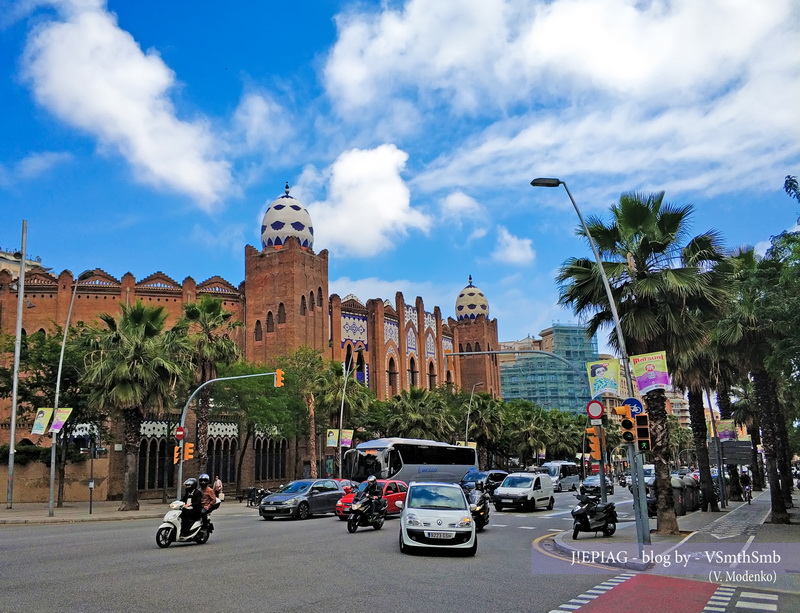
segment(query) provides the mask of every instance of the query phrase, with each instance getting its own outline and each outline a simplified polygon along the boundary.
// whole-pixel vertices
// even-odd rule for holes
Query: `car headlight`
[[[457,528],[463,528],[471,526],[472,520],[471,516],[466,516],[468,517],[463,517],[456,525]]]
[[[408,514],[406,518],[406,521],[407,525],[412,526],[421,526],[423,525],[420,519],[414,514]]]
[[[297,504],[298,500],[297,498],[293,498],[284,502],[285,505],[293,505]]]

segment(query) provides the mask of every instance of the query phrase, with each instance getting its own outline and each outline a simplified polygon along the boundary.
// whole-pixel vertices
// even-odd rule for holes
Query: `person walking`
[[[213,490],[217,498],[222,500],[224,495],[222,491],[223,489],[223,484],[221,480],[219,475],[216,475],[213,484]]]

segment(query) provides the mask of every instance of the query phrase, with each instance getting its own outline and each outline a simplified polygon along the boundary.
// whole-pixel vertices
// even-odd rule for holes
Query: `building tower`
[[[326,249],[316,255],[313,250],[313,225],[307,209],[289,193],[290,189],[287,182],[284,195],[271,202],[264,215],[261,230],[261,252],[248,244],[245,248],[245,281],[242,285],[245,301],[245,355],[248,361],[268,363],[279,355],[287,355],[300,346],[308,346],[323,352],[327,349],[328,333],[328,254]]]
[[[489,319],[489,309],[488,300],[481,290],[474,285],[470,274],[468,285],[460,293],[456,301],[455,308],[457,320],[449,319],[448,323],[454,334],[454,344],[459,353],[474,353],[499,350],[497,319]],[[498,361],[496,355],[479,354],[472,356],[460,356],[456,363],[457,377],[463,390],[472,390],[477,383],[484,384],[474,388],[476,392],[490,393],[495,397],[501,397],[501,387]]]

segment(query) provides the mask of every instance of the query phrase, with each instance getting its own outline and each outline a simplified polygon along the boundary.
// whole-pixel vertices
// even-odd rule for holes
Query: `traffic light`
[[[190,460],[194,458],[193,454],[195,445],[192,443],[186,442],[184,445],[184,460]]]
[[[180,446],[175,445],[174,450],[174,459],[173,463],[176,464],[179,462],[180,458]]]
[[[601,460],[601,450],[600,441],[595,427],[586,428],[586,433],[589,444],[591,458],[595,460]]]
[[[645,413],[641,413],[635,416],[636,427],[637,449],[640,451],[647,451],[651,450],[651,440],[650,433],[649,416]]]
[[[636,431],[635,433],[636,424],[634,419],[630,413],[630,407],[626,405],[614,407],[614,412],[619,415],[623,416],[620,422],[621,434],[623,441],[627,443],[632,443],[636,441]]]
[[[274,385],[276,388],[279,387],[283,387],[284,385],[284,371],[281,369],[276,369],[275,374],[275,380]]]

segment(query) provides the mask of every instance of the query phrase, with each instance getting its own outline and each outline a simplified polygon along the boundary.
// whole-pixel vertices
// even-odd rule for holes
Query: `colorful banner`
[[[338,446],[338,429],[327,429],[327,441],[326,445],[329,447],[334,447]]]
[[[342,429],[342,440],[341,444],[345,447],[351,447],[354,433],[354,429]]]
[[[620,363],[618,359],[609,359],[605,360],[586,363],[592,399],[606,392],[614,395],[619,396]]]
[[[656,389],[668,389],[670,386],[670,380],[666,360],[666,355],[664,351],[647,354],[643,354],[631,357],[633,373],[638,389],[641,394],[645,394]]]
[[[53,408],[42,408],[37,411],[36,417],[31,432],[32,435],[42,435],[44,434],[53,412]]]
[[[49,431],[51,433],[59,433],[63,427],[65,423],[71,414],[73,410],[72,408],[59,408],[57,410]]]
[[[733,419],[720,419],[717,423],[717,433],[721,442],[730,441],[738,441],[737,430]]]

